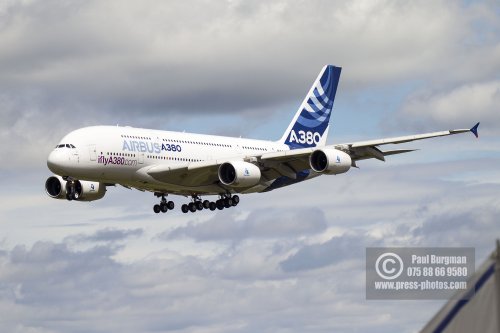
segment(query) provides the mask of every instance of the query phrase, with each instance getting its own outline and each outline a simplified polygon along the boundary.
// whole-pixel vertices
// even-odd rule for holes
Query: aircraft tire
[[[168,207],[166,203],[162,203],[160,206],[161,211],[162,213],[166,213],[168,211]]]
[[[160,205],[156,204],[153,206],[153,209],[156,214],[160,213],[161,210]]]
[[[166,205],[167,205],[168,210],[173,210],[175,207],[175,205],[173,201],[168,201]]]
[[[217,200],[216,204],[216,208],[219,210],[225,209],[224,208],[224,204],[222,199],[218,200]]]
[[[240,199],[238,195],[235,195],[231,197],[231,198],[233,202],[233,206],[236,206],[240,201]]]

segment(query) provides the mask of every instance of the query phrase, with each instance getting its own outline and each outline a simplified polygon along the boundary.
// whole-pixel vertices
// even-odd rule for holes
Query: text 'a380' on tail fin
[[[330,65],[326,65],[321,71],[284,134],[280,142],[284,143],[292,149],[313,147],[325,145],[329,126],[329,122],[340,77],[341,68]]]

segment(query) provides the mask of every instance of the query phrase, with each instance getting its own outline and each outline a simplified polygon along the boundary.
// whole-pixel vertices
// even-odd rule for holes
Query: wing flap
[[[416,151],[419,149],[396,149],[398,150],[393,150],[385,151],[383,152],[384,156],[388,156],[393,155],[405,153]]]

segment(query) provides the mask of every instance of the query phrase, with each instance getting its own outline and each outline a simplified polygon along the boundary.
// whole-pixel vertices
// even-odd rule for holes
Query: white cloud
[[[307,245],[302,247],[295,253],[280,263],[280,267],[287,272],[315,269],[342,262],[346,260],[359,259],[363,257],[363,249],[367,247],[380,246],[380,242],[363,235],[356,235],[344,234],[338,237],[333,237],[328,241],[323,243]],[[355,248],[352,244],[356,244]]]
[[[143,234],[143,230],[141,228],[125,230],[113,228],[104,228],[106,229],[101,229],[90,235],[80,235],[72,236],[69,240],[79,243],[80,242],[116,242],[123,241],[130,237],[138,237]]]
[[[325,332],[335,328],[354,332],[374,325],[389,327],[394,324],[380,319],[388,309],[381,308],[377,311],[349,300],[362,286],[362,274],[352,275],[352,267],[341,267],[338,271],[326,270],[309,276],[290,274],[272,277],[246,278],[239,276],[226,276],[224,268],[211,267],[211,263],[195,258],[183,257],[180,263],[170,260],[158,260],[125,265],[117,263],[110,257],[114,251],[104,247],[77,252],[62,244],[46,243],[37,243],[30,249],[18,247],[0,256],[3,274],[0,274],[0,307],[3,311],[2,324],[4,330],[26,332],[82,332],[120,331],[125,332],[147,332],[175,330],[181,332],[203,332],[207,331],[230,332],[273,332],[283,330]],[[344,281],[350,289],[338,286],[337,280]],[[231,261],[235,264],[244,257],[238,255]],[[353,280],[357,286],[352,289]],[[361,325],[358,318],[364,318]]]
[[[199,241],[220,240],[238,240],[248,238],[284,238],[296,235],[304,235],[317,233],[325,230],[327,225],[322,210],[312,207],[296,207],[285,212],[269,207],[265,209],[260,209],[252,211],[246,218],[239,218],[234,215],[228,215],[216,214],[208,221],[201,223],[189,223],[188,225],[179,227],[160,236],[162,238],[167,240],[184,236],[191,237]]]
[[[311,75],[326,63],[332,62],[344,66],[346,73],[344,80],[348,85],[363,83],[378,84],[410,77],[414,80],[429,75],[434,71],[454,68],[454,75],[467,69],[454,62],[452,55],[461,54],[460,60],[470,62],[481,56],[482,68],[489,68],[476,75],[486,75],[498,64],[497,57],[485,58],[483,52],[495,47],[483,41],[485,35],[475,31],[474,23],[482,18],[482,25],[495,26],[496,22],[483,8],[487,4],[468,6],[442,1],[429,2],[425,5],[384,1],[367,1],[327,3],[319,1],[299,3],[279,2],[187,2],[177,3],[153,2],[148,4],[113,1],[93,1],[67,3],[34,1],[26,4],[14,4],[6,10],[9,18],[0,37],[8,46],[0,61],[4,73],[0,85],[22,91],[26,88],[52,95],[98,105],[150,112],[160,109],[223,112],[287,103],[305,91],[303,84],[311,82]],[[474,42],[474,50],[468,46]]]
[[[409,123],[420,128],[428,128],[431,126],[453,126],[461,128],[465,126],[472,126],[475,122],[482,121],[481,131],[490,135],[497,134],[500,127],[500,112],[498,112],[498,105],[500,105],[500,80],[467,84],[456,87],[448,91],[428,92],[418,94],[409,98],[403,106],[399,119],[401,123]]]

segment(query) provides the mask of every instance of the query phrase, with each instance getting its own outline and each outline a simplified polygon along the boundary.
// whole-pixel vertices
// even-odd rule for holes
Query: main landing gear
[[[202,200],[199,196],[195,195],[192,196],[192,201],[188,204],[184,204],[180,207],[183,213],[193,212],[199,211],[204,209],[208,209],[212,211],[217,210],[215,209],[221,210],[225,208],[229,208],[237,205],[240,200],[238,195],[225,194],[221,194],[219,199],[214,202],[207,200],[202,201]]]
[[[174,202],[172,201],[167,201],[164,194],[162,193],[155,193],[155,196],[160,197],[161,197],[161,200],[159,204],[155,204],[153,208],[154,212],[158,214],[159,212],[165,213],[169,210],[173,210],[175,206]]]

